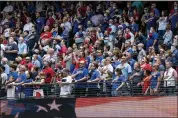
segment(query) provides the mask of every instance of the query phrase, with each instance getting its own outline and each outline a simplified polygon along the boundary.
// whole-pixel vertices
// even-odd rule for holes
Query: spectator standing
[[[130,93],[131,91],[131,95],[139,95],[143,92],[141,92],[141,87],[136,86],[139,85],[137,84],[141,82],[143,78],[143,74],[140,68],[140,66],[138,62],[137,61],[134,65],[134,69],[130,77],[129,77],[131,88]]]
[[[75,70],[74,71],[72,75],[72,76],[74,79],[76,83],[75,86],[75,91],[74,89],[76,97],[85,96],[86,94],[86,88],[87,86],[85,82],[87,82],[88,76],[88,69],[86,69],[84,65],[85,65],[85,60],[84,62],[83,60],[79,62],[79,68]]]
[[[166,71],[164,73],[164,79],[163,77],[164,83],[164,90],[166,95],[173,95],[175,90],[176,82],[177,84],[178,75],[175,69],[172,68],[172,63],[170,62],[166,62]]]
[[[9,43],[8,43],[4,52],[4,56],[10,61],[14,61],[17,56],[18,51],[18,47],[16,43],[14,42],[14,38],[13,37],[9,37]]]
[[[165,34],[163,35],[164,43],[167,47],[171,47],[172,39],[173,33],[172,33],[170,25],[167,25]]]
[[[161,15],[163,16],[159,17],[159,19],[157,21],[158,25],[159,23],[158,29],[158,33],[160,38],[162,39],[165,33],[167,25],[168,25],[168,17],[166,11],[162,11]]]
[[[151,76],[150,90],[150,95],[154,95],[158,94],[159,86],[160,88],[161,79],[161,75],[159,71],[158,72],[159,66],[160,65],[155,65],[157,64],[153,65],[153,71],[151,75],[152,77]]]
[[[177,2],[174,2],[174,4],[173,8],[170,12],[169,17],[170,22],[171,20],[171,29],[173,33],[173,35],[176,35],[176,29],[178,22],[178,6]]]
[[[43,28],[44,28],[45,24],[45,19],[41,16],[40,12],[36,12],[36,29],[38,30],[36,30],[39,35],[41,33]]]
[[[99,91],[98,83],[99,85],[98,81],[99,82],[101,78],[101,74],[98,69],[98,63],[94,62],[92,62],[89,68],[90,72],[89,70],[89,76],[90,74],[89,78],[90,77],[87,82],[88,82],[88,96],[97,96],[97,94]]]
[[[150,86],[151,75],[151,71],[149,70],[145,70],[144,73],[145,76],[142,82],[138,83],[137,87],[138,86],[142,85],[140,86],[142,86],[142,91],[143,95],[148,95],[149,94]]]
[[[8,59],[6,58],[2,58],[1,63],[4,68],[5,66],[5,72],[8,76],[9,75],[10,69],[10,68],[8,64]]]
[[[159,36],[157,32],[156,32],[154,27],[151,27],[150,30],[150,32],[148,36],[147,41],[146,49],[148,52],[149,47],[152,47],[153,45],[153,49],[154,47],[157,51],[158,49],[157,45],[158,47],[158,38]]]
[[[126,80],[123,74],[122,75],[122,70],[118,68],[115,70],[115,77],[113,81],[112,79],[112,96],[115,96],[122,95],[123,90],[124,92],[124,87],[126,84]]]
[[[25,22],[28,22],[24,25],[23,30],[23,31],[27,31],[25,30],[29,31],[29,34],[33,33],[32,32],[32,27],[34,27],[33,23],[31,22],[31,18],[29,17],[27,17],[27,21]]]
[[[24,42],[24,38],[22,37],[19,38],[18,49],[18,55],[26,55],[28,50],[27,51],[27,46]]]

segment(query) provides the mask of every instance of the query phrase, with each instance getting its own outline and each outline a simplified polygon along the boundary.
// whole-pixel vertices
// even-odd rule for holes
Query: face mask
[[[174,9],[177,10],[177,6],[175,6]]]
[[[109,24],[110,27],[112,24]]]
[[[115,75],[117,75],[117,72],[115,72]]]

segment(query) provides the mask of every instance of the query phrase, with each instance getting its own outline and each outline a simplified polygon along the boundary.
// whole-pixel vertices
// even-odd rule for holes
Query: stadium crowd
[[[58,84],[61,88],[61,95],[67,95],[74,91],[76,96],[87,96],[86,92],[96,96],[100,93],[109,96],[117,96],[129,90],[132,95],[156,95],[163,91],[167,95],[172,95],[176,89],[178,74],[178,2],[172,2],[172,7],[159,10],[154,2],[143,2],[139,1],[131,2],[107,2],[7,2],[0,14],[0,46],[1,52],[0,80],[1,96],[14,97],[23,94],[27,97],[33,95],[33,89],[51,90],[51,87],[43,87],[39,85],[54,84]],[[74,87],[67,83],[75,83]],[[75,89],[72,92],[71,88]]]

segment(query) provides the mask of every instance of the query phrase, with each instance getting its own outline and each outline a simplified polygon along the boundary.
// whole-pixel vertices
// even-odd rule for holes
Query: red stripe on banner
[[[121,96],[123,97],[109,97],[95,98],[78,98],[76,102],[76,107],[81,107],[90,106],[103,104],[111,102],[129,101],[127,100],[131,101],[135,101],[146,100],[155,98],[159,98],[161,96],[148,96],[144,97],[146,96],[142,97],[127,97]]]

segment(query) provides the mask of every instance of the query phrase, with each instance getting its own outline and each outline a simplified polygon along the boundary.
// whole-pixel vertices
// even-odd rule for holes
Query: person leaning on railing
[[[88,96],[97,96],[97,94],[99,91],[99,87],[98,83],[99,85],[98,81],[99,82],[101,78],[101,75],[99,71],[98,70],[98,63],[96,62],[94,62],[90,65],[89,70],[90,70],[89,73],[90,76],[87,82],[88,82]]]
[[[86,94],[86,90],[87,84],[86,84],[88,77],[88,69],[87,69],[83,66],[85,66],[85,61],[81,60],[79,63],[79,68],[75,70],[74,71],[72,75],[72,79],[73,77],[75,81],[75,88],[74,92],[75,90],[75,95],[76,97],[85,96]]]
[[[118,67],[115,71],[115,77],[113,81],[112,79],[112,96],[115,96],[122,95],[122,91],[126,88],[123,86],[126,86],[126,79],[123,74],[121,69],[119,68]]]
[[[18,77],[18,74],[16,70],[17,65],[13,64],[11,64],[10,67],[10,72],[8,78],[6,82],[7,98],[14,98],[15,96],[15,86],[9,85],[14,82],[15,82]]]
[[[36,97],[36,92],[40,91],[42,95],[41,95],[43,98],[44,94],[43,86],[45,83],[45,77],[46,79],[45,73],[41,72],[39,72],[38,77],[37,75],[34,81],[33,81],[31,77],[30,73],[27,73],[27,80],[23,82],[25,83],[21,84],[25,87],[24,88],[25,97],[33,97],[31,96]]]
[[[69,74],[69,70],[68,69],[64,69],[61,71],[62,75],[61,77],[62,77],[61,81],[57,83],[60,85],[60,97],[70,97],[72,92],[72,83],[73,79],[71,75]]]
[[[32,83],[33,81],[32,77],[32,73],[30,71],[26,71],[26,75],[27,79],[23,82],[25,83],[22,83],[23,89],[24,95],[25,93],[25,98],[30,97],[32,97],[33,93],[33,86],[25,86],[28,85],[28,83]],[[30,85],[31,84],[29,84],[29,85]]]

